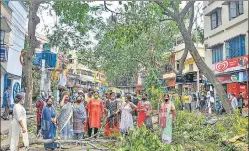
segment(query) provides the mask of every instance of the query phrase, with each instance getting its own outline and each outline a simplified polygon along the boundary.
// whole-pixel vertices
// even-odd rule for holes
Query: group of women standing
[[[43,139],[52,139],[56,137],[56,128],[59,128],[60,137],[65,140],[73,138],[74,139],[79,140],[84,138],[84,134],[87,130],[88,137],[92,137],[96,137],[98,131],[101,127],[101,122],[102,118],[106,118],[106,124],[104,125],[105,129],[105,136],[115,136],[120,134],[118,133],[126,134],[134,128],[132,112],[136,111],[138,112],[137,117],[138,128],[145,124],[147,128],[152,128],[152,122],[151,116],[152,112],[152,106],[145,92],[142,96],[142,100],[139,101],[137,106],[132,103],[132,99],[129,95],[125,97],[125,102],[117,101],[115,92],[111,92],[106,99],[105,102],[100,99],[98,91],[89,90],[87,97],[88,97],[88,101],[85,100],[85,96],[83,92],[79,91],[74,101],[70,101],[70,95],[69,91],[65,91],[62,96],[63,96],[60,102],[60,110],[58,116],[56,115],[56,111],[53,105],[53,101],[52,97],[48,97],[45,102],[38,101],[36,104],[37,110],[37,124],[38,134],[40,129]],[[17,94],[15,98],[15,103],[13,111],[14,117],[10,127],[10,150],[15,151],[18,149],[19,135],[22,132],[25,146],[29,146],[26,119],[26,111],[22,105],[24,98],[22,94]],[[174,104],[170,101],[168,95],[164,95],[164,101],[161,105],[159,115],[159,122],[162,129],[162,140],[166,143],[170,143],[172,140],[172,122],[176,117],[176,112]],[[53,149],[57,148],[57,143],[47,143],[43,145],[47,149]],[[94,131],[94,135],[92,136],[92,130]]]

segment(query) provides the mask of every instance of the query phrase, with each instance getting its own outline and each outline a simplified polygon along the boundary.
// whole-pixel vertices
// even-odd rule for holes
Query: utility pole
[[[45,76],[46,76],[45,69],[45,59],[42,59],[42,63],[41,72],[42,70],[41,78],[40,89],[40,93],[42,92],[46,92],[44,90]]]
[[[199,97],[200,85],[199,80],[200,82],[200,71],[198,67],[197,68],[197,100],[199,103]],[[198,16],[196,14],[196,20],[195,18],[196,26],[196,46],[198,52],[198,27],[197,20]]]

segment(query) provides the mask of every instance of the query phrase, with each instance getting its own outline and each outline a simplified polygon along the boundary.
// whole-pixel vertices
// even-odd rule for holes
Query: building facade
[[[197,91],[197,76],[198,68],[194,61],[194,60],[190,53],[188,53],[186,59],[184,63],[183,71],[183,75],[187,75],[193,77],[193,78],[192,82],[185,82],[183,85],[184,91],[188,92],[187,91],[189,90],[193,92],[196,91]],[[174,47],[172,52],[168,54],[172,63],[173,68],[177,71],[179,70],[181,58],[183,54],[185,49],[185,45],[183,42],[182,38],[179,38],[177,43]],[[163,74],[163,78],[166,82],[165,81],[165,86],[168,91],[173,90],[171,89],[177,88],[178,83],[176,81],[176,73],[172,71],[171,67],[168,65],[166,65],[165,68],[165,73]],[[200,55],[204,60],[205,58],[205,52],[204,47],[202,44],[198,44],[198,46],[196,45],[198,51]],[[200,80],[201,78],[201,72],[200,74]],[[201,87],[201,85],[198,86]]]
[[[4,46],[6,50],[6,54],[7,58],[5,59],[4,64],[1,59],[1,96],[4,96],[3,95],[3,91],[8,87],[12,87],[12,91],[11,100],[13,104],[13,98],[17,92],[20,92],[21,88],[22,66],[20,62],[20,58],[21,52],[24,47],[25,37],[25,31],[27,20],[27,13],[28,15],[27,9],[21,1],[4,1],[6,2],[1,2],[1,18],[5,18],[5,22],[6,21],[11,30],[9,33],[4,36],[5,40],[1,46],[1,50]],[[1,32],[1,38],[2,36],[2,30]],[[2,97],[1,98],[1,104],[2,102]],[[2,19],[1,20],[1,25],[2,23]],[[1,42],[2,44],[2,39]]]
[[[72,53],[71,52],[69,59],[69,69],[70,73],[71,73],[78,76],[80,78],[77,81],[79,82],[75,84],[79,84],[80,87],[85,88],[94,88],[95,84],[94,79],[94,71],[91,70],[85,66],[79,63],[78,60],[76,52]]]
[[[245,98],[248,98],[248,38],[248,1],[203,1],[204,9],[203,7],[204,17],[204,36],[205,40],[206,56],[208,56],[212,59],[205,59],[206,63],[215,74],[223,85],[227,93],[233,93],[238,97],[239,92],[243,92]]]

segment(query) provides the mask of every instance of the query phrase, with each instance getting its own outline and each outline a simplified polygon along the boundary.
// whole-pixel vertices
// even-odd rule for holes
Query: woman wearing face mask
[[[105,128],[105,136],[114,136],[119,134],[119,118],[117,113],[118,109],[118,101],[116,101],[116,97],[114,92],[111,92],[110,95],[111,96],[109,100],[107,100],[105,104],[105,108],[107,112],[107,118]]]
[[[51,97],[50,97],[46,100],[47,104],[43,109],[42,113],[41,126],[42,131],[43,139],[52,139],[56,137],[56,116],[55,109],[52,104],[53,104],[53,101]],[[55,143],[44,143],[44,147],[47,149],[53,149],[57,148],[57,144]]]
[[[149,128],[152,127],[152,123],[150,119],[150,116],[152,112],[152,106],[150,102],[149,102],[147,98],[147,94],[145,92],[142,96],[142,100],[138,102],[137,110],[138,114],[138,127],[141,127],[144,123],[148,129]]]
[[[15,151],[19,150],[18,145],[20,140],[19,139],[20,133],[22,136],[22,140],[23,138],[24,146],[27,148],[29,146],[29,142],[27,129],[26,116],[26,111],[22,104],[24,103],[24,97],[22,93],[18,93],[15,97],[14,102],[15,104],[13,110],[13,119],[10,124],[9,133],[9,137],[10,151]]]
[[[87,121],[88,117],[87,112],[88,114],[87,107],[87,101],[85,99],[85,94],[81,94],[83,95],[80,95],[81,99],[81,102],[84,106],[86,113],[86,118],[84,124],[84,132],[86,132],[88,128],[88,119]]]
[[[176,110],[174,104],[169,100],[169,96],[170,95],[166,94],[164,96],[164,102],[161,104],[159,116],[159,122],[162,129],[162,141],[169,144],[172,142],[172,121],[176,119]]]
[[[62,101],[60,103],[61,109],[59,113],[58,119],[58,123],[59,131],[61,135],[61,137],[63,140],[67,140],[71,138],[71,127],[73,111],[73,107],[72,105],[69,101],[69,94],[71,94],[67,91],[68,92],[64,92],[64,95]]]
[[[86,118],[86,112],[83,102],[82,104],[82,100],[81,96],[79,96],[76,98],[76,102],[74,103],[73,114],[73,125],[74,139],[79,140],[84,138],[84,125]]]
[[[91,99],[89,101],[87,105],[87,109],[86,107],[88,114],[87,112],[88,116],[88,136],[91,137],[92,131],[93,128],[94,130],[94,134],[96,139],[96,135],[95,135],[98,131],[98,130],[101,126],[101,120],[104,110],[104,108],[103,101],[99,99],[99,95],[98,91],[95,91],[94,93],[94,97]]]
[[[121,108],[119,109],[121,112],[121,118],[120,129],[121,133],[123,133],[127,135],[128,131],[128,130],[133,129],[133,119],[132,115],[133,111],[138,107],[132,103],[131,100],[131,96],[127,96],[125,99],[125,103],[123,103]]]

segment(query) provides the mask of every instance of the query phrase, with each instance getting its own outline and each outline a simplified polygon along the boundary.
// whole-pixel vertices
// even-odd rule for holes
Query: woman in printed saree
[[[105,128],[105,136],[115,136],[119,134],[119,120],[120,122],[119,117],[117,112],[118,110],[118,101],[116,101],[115,93],[113,92],[111,92],[110,95],[111,96],[109,100],[107,100],[105,104],[105,108],[107,112],[107,118]]]
[[[86,111],[83,103],[82,102],[82,98],[83,97],[79,96],[76,98],[76,102],[74,103],[73,114],[73,127],[74,139],[79,140],[83,139],[84,137],[84,125],[86,118]]]
[[[98,131],[98,130],[101,126],[101,119],[104,112],[104,108],[103,101],[99,99],[99,95],[98,91],[95,91],[94,94],[94,98],[90,99],[87,105],[88,117],[88,136],[91,137],[92,131],[93,128],[94,130],[95,139],[97,137],[96,135]]]
[[[148,100],[147,95],[145,92],[142,96],[142,100],[138,102],[137,108],[138,114],[138,127],[140,127],[144,124],[145,124],[147,128],[151,128],[152,126],[151,116],[152,110],[152,106],[150,102]]]
[[[52,139],[56,137],[56,118],[55,109],[52,105],[53,101],[51,97],[49,97],[46,102],[47,102],[47,105],[43,108],[41,122],[41,127],[42,131],[43,139]],[[56,143],[45,143],[44,146],[46,149],[50,149],[52,150],[58,147]]]
[[[162,141],[165,143],[170,144],[172,141],[172,121],[176,119],[176,110],[174,104],[169,100],[169,96],[170,95],[166,94],[164,96],[164,101],[161,105],[160,109],[159,118],[160,125],[162,129]]]
[[[86,118],[84,124],[84,132],[87,132],[88,128],[88,122],[87,117],[88,119],[87,115],[88,111],[87,110],[87,103],[88,103],[85,99],[85,94],[82,94],[78,96],[81,96],[81,102],[84,106],[86,113]]]
[[[73,113],[73,107],[71,102],[69,102],[69,94],[67,91],[63,97],[63,98],[60,103],[61,108],[62,107],[59,114],[58,119],[58,125],[61,138],[61,139],[66,140],[70,139],[72,135],[71,128],[72,119]]]
[[[20,140],[20,136],[21,134],[22,138],[24,145],[27,148],[29,146],[29,142],[27,128],[26,115],[26,111],[22,104],[24,103],[24,96],[22,93],[18,93],[15,97],[14,102],[15,104],[13,110],[13,118],[10,124],[9,133],[9,137],[10,151],[15,151],[19,150],[18,145]]]

